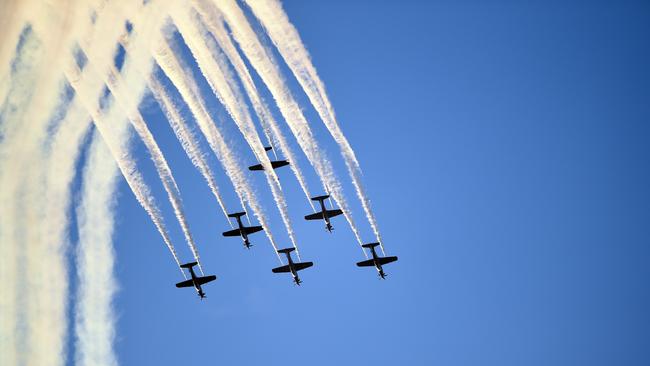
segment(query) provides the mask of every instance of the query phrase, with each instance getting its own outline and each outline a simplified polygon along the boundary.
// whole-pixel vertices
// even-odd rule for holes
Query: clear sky
[[[200,302],[194,290],[173,287],[182,278],[155,229],[122,180],[120,184],[115,242],[120,289],[115,302],[117,322],[116,351],[122,365],[291,365],[373,364],[508,365],[650,365],[650,265],[650,68],[650,7],[643,1],[578,2],[453,1],[286,1],[283,7],[299,31],[326,86],[340,122],[361,163],[365,182],[389,255],[399,255],[399,261],[386,267],[389,278],[381,282],[372,268],[357,268],[354,262],[365,259],[344,219],[334,218],[335,233],[328,234],[321,223],[301,219],[310,209],[289,169],[279,171],[304,260],[314,261],[316,266],[302,272],[303,287],[293,286],[290,276],[270,273],[279,264],[263,234],[251,236],[254,247],[248,252],[236,238],[226,239],[219,234],[229,227],[198,172],[191,165],[154,103],[145,103],[142,108],[176,176],[206,271],[219,277],[204,288],[208,298]],[[336,146],[290,73],[285,69],[288,81],[333,161],[366,242],[373,239]],[[183,261],[191,258],[151,164],[140,143],[134,140],[134,152],[158,199]],[[281,246],[290,246],[262,175],[253,177]],[[220,116],[244,163],[255,160],[213,96],[209,101],[215,116]],[[215,158],[210,157],[228,204],[234,208],[237,201]],[[319,194],[316,177],[302,154],[300,161],[314,194]]]

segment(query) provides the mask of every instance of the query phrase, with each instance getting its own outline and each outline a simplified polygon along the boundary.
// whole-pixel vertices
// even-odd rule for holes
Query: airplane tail
[[[195,262],[190,262],[188,263],[183,264],[179,267],[183,268],[187,268],[187,269],[191,268],[199,263]]]
[[[312,201],[322,201],[330,197],[330,196],[331,195],[327,194],[325,195],[324,195],[312,197],[311,198]]]
[[[241,217],[242,216],[246,215],[246,212],[238,212],[234,213],[228,214],[228,217],[233,218]]]
[[[375,247],[379,245],[378,241],[377,243],[369,243],[362,245],[363,248],[367,248],[370,249]]]
[[[296,249],[292,247],[288,248],[286,248],[278,250],[277,252],[280,253],[287,254],[292,252]]]

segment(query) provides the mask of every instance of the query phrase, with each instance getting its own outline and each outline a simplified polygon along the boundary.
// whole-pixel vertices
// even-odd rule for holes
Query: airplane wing
[[[310,267],[313,266],[313,262],[302,262],[298,263],[294,263],[294,267],[296,271],[299,271]]]
[[[223,236],[228,237],[237,236],[241,236],[241,234],[240,229],[232,229],[234,230],[227,231],[222,233]]]
[[[290,272],[290,268],[289,265],[283,265],[285,266],[276,267],[278,268],[273,268],[272,271],[274,273],[286,273]]]
[[[210,275],[208,276],[200,277],[196,278],[196,281],[198,285],[202,285],[206,283],[210,282],[216,279],[216,276],[214,275]]]
[[[342,210],[338,209],[334,209],[332,210],[327,210],[327,213],[329,217],[334,217],[342,214],[343,212]]]
[[[178,288],[189,287],[193,287],[194,285],[192,279],[188,279],[190,280],[183,281],[176,284],[177,289]]]
[[[252,226],[250,227],[244,227],[243,230],[246,234],[251,234],[263,230],[262,226]]]
[[[382,265],[387,264],[392,262],[397,261],[398,257],[394,256],[390,256],[388,257],[384,257],[378,258],[378,262]]]
[[[360,261],[362,262],[357,262],[357,266],[362,267],[374,266],[375,265],[373,259],[368,259],[370,260]]]
[[[305,218],[307,220],[322,220],[323,218],[323,213],[321,212],[316,212],[318,213],[309,214],[311,215],[306,215]]]

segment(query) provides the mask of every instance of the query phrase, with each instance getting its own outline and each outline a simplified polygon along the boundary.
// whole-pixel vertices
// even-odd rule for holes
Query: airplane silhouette
[[[254,226],[246,227],[242,222],[241,217],[247,214],[244,212],[238,212],[236,213],[228,214],[228,217],[236,218],[238,224],[238,228],[228,231],[222,233],[222,235],[226,237],[237,236],[241,236],[244,242],[244,246],[248,249],[252,246],[247,236],[259,231],[263,230],[263,226]]]
[[[291,164],[286,160],[271,160],[271,164],[273,169],[275,169]],[[264,170],[264,168],[261,164],[257,164],[252,166],[251,167],[250,165],[249,170],[254,171],[260,171]],[[266,146],[265,149],[267,152],[273,149],[271,146]]]
[[[202,299],[206,297],[205,293],[202,290],[201,285],[212,281],[216,279],[216,276],[212,275],[206,276],[201,277],[196,275],[193,269],[193,266],[197,265],[197,262],[192,262],[181,265],[181,268],[189,269],[191,279],[177,283],[176,286],[178,288],[189,287],[193,287],[197,290],[198,296]]]
[[[399,260],[397,259],[399,258],[395,256],[379,257],[374,248],[380,244],[378,243],[371,243],[362,245],[363,249],[364,248],[370,249],[372,254],[372,259],[365,260],[357,263],[357,266],[362,267],[371,266],[375,266],[381,279],[385,279],[386,275],[383,270],[382,264],[383,265]]]
[[[290,254],[296,248],[287,248],[278,250],[278,253],[286,254],[288,262],[288,264],[286,265],[271,269],[273,273],[291,273],[295,284],[299,286],[302,282],[299,277],[297,273],[299,271],[313,266],[313,262],[293,262],[292,258]]]
[[[330,218],[337,216],[343,213],[343,210],[337,209],[327,210],[324,203],[325,199],[329,198],[329,195],[324,195],[320,196],[312,197],[311,200],[315,201],[319,201],[321,207],[321,211],[319,212],[304,216],[306,220],[325,220],[326,228],[331,234],[333,228],[330,221]]]

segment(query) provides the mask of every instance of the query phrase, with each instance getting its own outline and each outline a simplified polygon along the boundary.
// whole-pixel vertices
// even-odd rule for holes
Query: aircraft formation
[[[249,235],[259,232],[264,230],[262,226],[246,226],[241,219],[247,212],[237,212],[228,214],[228,217],[236,220],[237,228],[221,233],[225,237],[240,237],[245,248],[249,249],[253,246],[250,241]],[[273,273],[290,273],[295,285],[300,286],[303,281],[299,277],[298,272],[313,266],[313,262],[295,262],[290,254],[296,249],[294,247],[276,250],[280,254],[285,254],[288,264],[271,269]],[[381,244],[376,242],[362,245],[363,249],[369,249],[372,257],[373,258],[355,263],[359,267],[375,267],[378,273],[379,279],[385,279],[386,275],[382,266],[398,260],[398,256],[380,256],[375,248]],[[203,285],[216,279],[215,275],[197,276],[193,269],[198,263],[196,262],[190,262],[181,265],[181,268],[188,269],[190,274],[191,278],[176,284],[176,288],[194,287],[197,292],[198,296],[202,299],[206,297],[205,293],[202,288]],[[339,209],[327,209],[325,202],[330,196],[326,194],[324,195],[312,197],[311,200],[319,202],[320,207],[320,211],[312,214],[306,215],[304,220],[323,220],[325,224],[325,229],[330,233],[334,230],[330,219],[344,213]],[[271,160],[271,166],[275,169],[291,164],[286,160],[277,160],[277,156],[275,160]],[[260,163],[249,167],[250,171],[263,171],[264,169]],[[265,147],[265,151],[270,151],[273,147]]]

